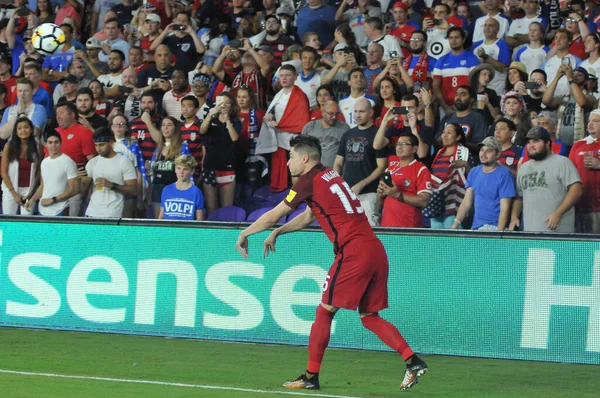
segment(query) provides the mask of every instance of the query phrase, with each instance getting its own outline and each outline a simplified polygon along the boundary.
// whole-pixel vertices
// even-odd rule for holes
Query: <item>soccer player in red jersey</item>
[[[428,371],[428,365],[413,352],[396,327],[379,316],[378,312],[388,307],[387,283],[389,266],[385,249],[371,228],[360,202],[349,186],[336,171],[320,164],[321,147],[317,138],[299,134],[290,141],[291,151],[288,166],[292,176],[297,179],[288,196],[278,205],[240,233],[236,247],[244,258],[248,258],[248,237],[270,228],[304,201],[308,204],[305,212],[284,225],[274,230],[264,242],[264,255],[275,251],[276,240],[279,235],[303,229],[316,219],[334,246],[335,259],[324,284],[321,304],[317,308],[316,317],[311,329],[308,348],[309,356],[306,371],[295,380],[285,383],[283,387],[297,389],[320,389],[319,373],[325,350],[329,342],[332,321],[337,311],[342,308],[354,311],[358,308],[362,324],[376,335],[388,346],[402,355],[407,365],[405,376],[400,388],[405,390],[417,384],[420,377]],[[367,252],[364,247],[371,248]]]

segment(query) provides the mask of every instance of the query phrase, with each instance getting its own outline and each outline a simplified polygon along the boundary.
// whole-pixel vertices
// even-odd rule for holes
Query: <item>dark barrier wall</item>
[[[250,259],[244,262],[234,248],[240,226],[225,228],[214,225],[150,223],[138,225],[115,221],[102,224],[86,223],[24,221],[17,218],[0,220],[0,326],[10,326],[301,345],[305,346],[326,273],[333,258],[332,246],[321,231],[314,230],[280,236],[276,254],[262,259],[262,242],[268,233],[250,238]],[[386,232],[380,235],[390,257],[390,307],[381,315],[398,326],[416,352],[454,355],[600,364],[600,244],[595,241],[515,234],[478,234],[425,231]],[[375,350],[388,349],[360,324],[357,314],[343,310],[335,318],[331,342],[332,347]]]

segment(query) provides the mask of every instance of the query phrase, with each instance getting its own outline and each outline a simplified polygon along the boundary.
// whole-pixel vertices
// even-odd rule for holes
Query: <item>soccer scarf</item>
[[[249,155],[254,155],[256,151],[256,145],[260,131],[260,127],[258,125],[258,119],[255,108],[251,108],[248,115],[249,121]]]
[[[428,77],[428,56],[426,52],[423,52],[420,56],[418,61],[414,68],[411,76],[414,81],[426,81]],[[403,67],[408,72],[412,61],[413,53],[404,60]]]

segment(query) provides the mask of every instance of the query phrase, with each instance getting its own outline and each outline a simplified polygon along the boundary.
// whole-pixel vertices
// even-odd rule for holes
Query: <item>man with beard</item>
[[[443,109],[448,113],[454,103],[457,87],[469,84],[468,79],[469,71],[479,64],[479,59],[472,53],[464,49],[463,45],[466,38],[466,32],[460,28],[453,27],[448,30],[448,40],[450,44],[451,52],[438,59],[433,74],[433,89],[434,95]]]
[[[155,65],[144,69],[138,74],[138,80],[137,87],[141,89],[141,91],[145,91],[151,88],[152,81],[156,79],[163,79],[170,80],[174,69],[171,59],[171,53],[169,49],[166,45],[162,44],[157,47],[154,58],[156,63]]]
[[[172,116],[178,120],[181,118],[181,99],[190,94],[192,90],[189,84],[187,72],[181,69],[174,69],[172,76],[172,89],[164,94],[162,101],[163,110],[168,116]]]
[[[412,78],[414,82],[418,81],[423,82],[427,81],[434,69],[435,63],[435,59],[429,57],[425,50],[425,48],[427,41],[427,35],[424,31],[416,30],[411,33],[409,48],[411,54],[406,57],[403,61],[403,67]]]
[[[94,131],[99,128],[107,126],[108,122],[105,118],[100,116],[95,113],[95,108],[93,104],[93,92],[88,88],[81,88],[77,91],[76,100],[76,105],[79,117],[78,122],[85,127],[87,127],[90,131]]]
[[[460,228],[462,223],[467,216],[474,203],[475,207],[473,222],[471,229],[476,230],[495,230],[502,231],[508,226],[512,201],[515,196],[514,179],[510,171],[504,167],[499,167],[499,157],[503,147],[494,137],[487,137],[482,143],[478,144],[481,165],[474,168],[469,172],[465,186],[466,192],[451,228],[456,229]]]
[[[454,105],[456,112],[448,114],[443,118],[440,124],[440,129],[436,137],[436,141],[438,141],[446,125],[452,123],[456,123],[462,126],[464,133],[465,131],[466,141],[465,145],[475,157],[478,151],[477,144],[481,142],[486,138],[487,130],[487,126],[484,117],[479,113],[472,110],[473,103],[476,99],[476,93],[470,86],[464,85],[458,87],[455,94]]]
[[[165,28],[158,38],[153,41],[149,50],[157,50],[159,45],[163,44],[167,46],[171,53],[175,55],[177,69],[183,70],[187,73],[195,68],[197,61],[197,57],[205,52],[205,48],[200,39],[190,24],[190,17],[184,12],[178,12],[172,23]]]
[[[281,27],[281,20],[275,15],[270,15],[265,18],[265,29],[266,35],[264,39],[260,42],[260,46],[268,46],[273,50],[274,56],[273,62],[271,63],[270,67],[273,72],[277,70],[280,67],[283,60],[283,55],[286,51],[288,47],[294,44],[294,41],[290,38],[280,33]]]
[[[110,73],[98,77],[98,81],[103,85],[106,97],[110,99],[120,97],[124,94],[119,89],[122,84],[122,76],[125,63],[125,55],[119,50],[111,50],[108,60],[108,64]]]
[[[520,226],[520,215],[523,210],[523,230],[534,232],[548,232],[575,233],[575,211],[574,207],[581,197],[583,192],[580,176],[571,160],[565,157],[553,154],[551,150],[551,138],[547,130],[541,127],[534,127],[527,134],[527,151],[531,160],[523,165],[518,171],[517,180],[517,198],[514,202],[510,226],[511,230]]]
[[[370,94],[375,94],[374,82],[377,76],[382,72],[385,67],[385,63],[383,61],[384,49],[382,45],[378,43],[369,43],[367,50],[367,66],[364,70],[364,73],[367,80],[367,85],[366,92]]]
[[[231,93],[235,96],[239,87],[243,85],[251,87],[256,95],[259,107],[264,109],[268,106],[266,95],[270,66],[266,59],[259,54],[250,44],[248,40],[244,40],[242,49],[243,53],[241,57],[241,69],[233,78],[231,82]],[[225,59],[224,54],[230,54],[241,51],[225,46],[221,55],[218,57],[213,66],[213,71],[219,80],[225,83],[229,83],[228,76],[223,68]]]
[[[192,88],[194,96],[198,99],[198,110],[196,114],[201,123],[207,115],[210,109],[213,105],[211,101],[206,98],[210,90],[211,80],[210,76],[206,74],[201,73],[193,77],[192,83]]]
[[[151,121],[152,124],[159,125],[160,115],[158,114],[157,105],[154,95],[151,91],[146,91],[141,96],[141,103],[142,115],[131,122],[131,138],[137,141],[142,152],[142,156],[145,162],[151,160],[153,153],[156,148],[159,137],[153,137],[148,127],[146,121]]]

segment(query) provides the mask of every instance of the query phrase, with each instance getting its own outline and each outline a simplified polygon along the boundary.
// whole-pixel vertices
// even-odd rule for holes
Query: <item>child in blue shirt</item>
[[[175,159],[175,171],[177,178],[176,182],[165,187],[162,192],[159,219],[178,220],[196,220],[200,221],[204,219],[204,198],[202,192],[194,184],[191,176],[197,163],[194,157],[189,155],[181,155]]]

